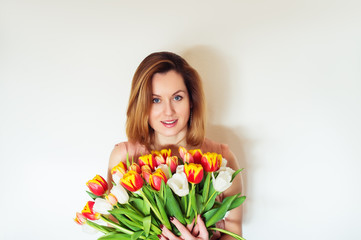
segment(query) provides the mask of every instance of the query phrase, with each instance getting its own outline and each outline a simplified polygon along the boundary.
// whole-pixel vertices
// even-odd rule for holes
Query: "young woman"
[[[165,148],[171,148],[173,154],[178,154],[178,147],[182,146],[188,149],[200,149],[204,152],[216,152],[222,155],[228,162],[228,166],[234,169],[239,169],[238,164],[234,155],[229,149],[227,145],[217,143],[205,138],[205,102],[202,84],[198,73],[181,57],[171,52],[156,52],[145,58],[138,67],[133,78],[127,113],[126,131],[128,138],[128,142],[123,142],[115,145],[110,157],[108,172],[108,182],[111,183],[111,169],[121,161],[125,162],[127,154],[134,159],[153,150],[159,150]],[[163,226],[161,239],[209,239],[207,230],[200,216],[196,226],[184,226],[175,219],[171,220],[183,235],[179,238]],[[223,221],[219,222],[217,226],[241,235],[242,208],[239,207],[230,211],[229,215]],[[230,188],[220,195],[221,198],[241,192],[241,180],[239,174]],[[216,234],[213,239],[234,239],[227,235]]]

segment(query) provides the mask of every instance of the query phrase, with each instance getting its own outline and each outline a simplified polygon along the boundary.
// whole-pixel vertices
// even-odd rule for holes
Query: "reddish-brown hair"
[[[126,132],[129,141],[142,143],[149,148],[154,135],[154,131],[148,123],[150,109],[152,101],[152,78],[155,73],[165,73],[173,69],[183,77],[190,99],[192,116],[188,123],[188,129],[186,139],[188,145],[195,146],[199,145],[203,142],[205,135],[205,99],[201,80],[197,71],[193,68],[181,57],[176,54],[169,52],[157,52],[149,55],[141,62],[136,71],[133,78],[127,112]]]

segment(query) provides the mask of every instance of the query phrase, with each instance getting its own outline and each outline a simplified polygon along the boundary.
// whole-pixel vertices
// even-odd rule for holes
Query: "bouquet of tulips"
[[[234,178],[243,168],[236,171],[226,166],[227,162],[219,153],[202,153],[200,149],[188,150],[180,146],[179,151],[180,158],[172,155],[171,150],[152,151],[151,154],[140,156],[137,163],[131,162],[127,159],[126,163],[121,162],[112,169],[113,186],[108,192],[108,184],[101,176],[97,175],[87,182],[88,192],[93,201],[88,201],[81,213],[76,213],[75,221],[81,225],[86,224],[105,234],[98,239],[157,239],[162,232],[161,228],[166,227],[174,233],[180,235],[176,227],[169,221],[169,217],[175,217],[183,224],[190,224],[197,219],[198,214],[202,215],[211,238],[214,230],[230,235],[236,239],[243,239],[242,237],[234,233],[216,227],[216,223],[224,218],[228,211],[241,205],[246,197],[240,193],[226,198],[221,202],[216,201],[216,197],[231,186]]]

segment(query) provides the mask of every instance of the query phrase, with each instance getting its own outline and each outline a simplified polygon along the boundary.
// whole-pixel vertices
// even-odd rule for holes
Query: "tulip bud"
[[[142,188],[143,184],[143,180],[141,176],[136,172],[131,170],[126,173],[121,180],[121,185],[128,190],[132,192],[135,192]]]
[[[194,163],[194,161],[193,157],[191,153],[187,152],[184,156],[183,161],[184,159],[184,163]]]
[[[93,179],[88,181],[86,184],[91,192],[97,196],[101,196],[102,195],[107,191],[108,187],[108,185],[106,181],[100,175],[96,175]]]
[[[216,171],[220,168],[222,161],[222,155],[215,153],[208,153],[210,152],[203,154],[203,156],[201,160],[201,163],[203,167],[206,172],[212,172]]]
[[[147,183],[149,183],[149,177],[152,173],[151,168],[150,169],[149,165],[143,165],[141,168],[141,174],[143,178],[144,178]]]
[[[166,185],[167,181],[167,178],[164,172],[159,168],[154,172],[154,173],[150,175],[149,179],[149,183],[153,189],[159,191],[161,187],[161,183],[163,180]]]
[[[109,193],[109,194],[105,196],[106,199],[108,203],[109,203],[113,206],[117,205],[117,199],[113,193]]]
[[[189,188],[187,178],[184,172],[180,172],[182,173],[177,173],[172,176],[167,182],[167,183],[174,193],[181,197],[189,194]]]
[[[139,165],[135,163],[132,163],[132,165],[130,165],[129,170],[131,170],[135,171],[140,174],[141,173],[141,169]]]
[[[114,186],[110,191],[111,192],[110,194],[114,196],[117,199],[115,200],[121,204],[123,204],[128,203],[129,199],[129,196],[127,192],[123,186],[121,185],[116,185],[118,186]]]
[[[95,201],[93,208],[94,211],[101,214],[110,214],[109,211],[113,209],[113,206],[104,199],[102,198],[96,198]]]
[[[160,165],[155,169],[158,170],[156,169],[161,169],[164,173],[165,174],[167,179],[169,179],[170,176],[169,171],[169,166],[166,164],[162,164]]]
[[[86,223],[86,219],[83,214],[82,214],[78,212],[76,214],[76,218],[75,216],[74,220],[77,224],[82,225]]]
[[[94,211],[93,207],[95,203],[94,201],[88,201],[81,213],[82,213],[82,215],[86,218],[90,220],[98,220],[100,218],[100,214]]]
[[[184,168],[184,173],[186,174],[188,182],[190,182],[196,184],[200,183],[202,181],[203,177],[203,169],[202,165],[198,164],[192,163],[189,164],[185,163]]]
[[[179,147],[179,149],[178,150],[181,158],[184,159],[185,154],[188,152],[184,147]]]
[[[151,154],[147,154],[149,155],[144,155],[139,157],[138,162],[141,168],[144,165],[149,165],[149,166],[153,172],[154,170],[157,165],[156,161],[153,155]]]
[[[232,181],[232,175],[234,172],[234,170],[227,168],[228,169],[224,171],[220,171],[217,177],[218,178],[215,178],[213,172],[212,175],[212,181],[214,189],[218,192],[222,192],[228,189],[232,184],[231,179]]]
[[[189,150],[189,152],[193,157],[194,163],[201,164],[202,152],[200,149],[192,149],[194,150]]]
[[[178,165],[178,157],[176,156],[168,156],[166,160],[166,164],[170,167],[172,173],[174,173],[175,172]]]

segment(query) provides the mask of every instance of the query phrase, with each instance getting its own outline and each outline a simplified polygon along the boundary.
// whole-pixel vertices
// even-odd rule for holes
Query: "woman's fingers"
[[[191,224],[187,224],[187,228],[191,233],[194,227],[194,224],[195,220],[194,218]]]
[[[200,215],[199,214],[197,219],[197,223],[196,227],[197,225],[199,232],[198,238],[203,239],[209,239],[209,235],[206,227],[205,224]]]
[[[178,240],[182,239],[178,237],[173,234],[169,229],[164,226],[162,228],[162,234],[159,238],[163,240],[167,240],[165,239],[172,240]]]
[[[186,227],[175,218],[173,217],[171,217],[170,220],[177,228],[181,234],[181,237],[184,239],[190,240],[195,239],[195,238]]]

